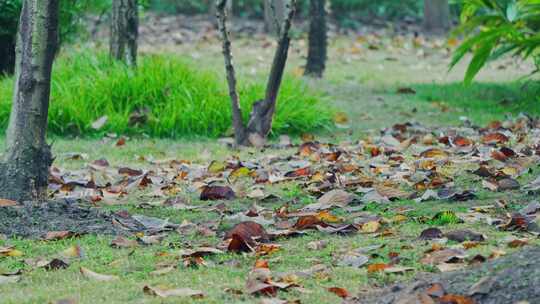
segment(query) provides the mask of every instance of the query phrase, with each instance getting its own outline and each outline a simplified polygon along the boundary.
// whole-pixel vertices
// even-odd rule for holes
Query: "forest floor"
[[[448,74],[449,55],[445,39],[416,40],[412,34],[395,38],[367,34],[347,37],[333,37],[326,77],[321,80],[305,80],[312,89],[322,92],[326,103],[338,111],[336,128],[298,138],[273,142],[274,146],[263,149],[248,148],[238,151],[211,139],[176,141],[161,139],[129,139],[119,144],[117,139],[56,139],[53,147],[56,158],[52,189],[56,200],[82,196],[91,202],[80,207],[97,207],[109,222],[101,234],[78,234],[94,230],[43,225],[31,239],[8,235],[16,231],[17,219],[9,216],[27,207],[0,205],[0,297],[0,303],[193,303],[196,297],[202,303],[287,303],[265,301],[265,294],[274,294],[290,303],[335,303],[346,297],[413,278],[419,273],[458,269],[514,252],[524,246],[540,246],[535,218],[540,208],[533,203],[540,188],[536,140],[537,122],[516,118],[520,110],[536,114],[536,83],[514,81],[528,72],[532,66],[508,60],[493,63],[479,75],[479,82],[468,87],[459,84],[465,66],[461,65]],[[240,78],[263,77],[268,72],[273,40],[263,36],[235,41],[235,50]],[[158,48],[143,40],[142,53],[169,53],[173,56],[190,56],[204,67],[223,75],[219,44],[212,37],[187,44],[163,44]],[[304,58],[305,41],[295,41],[288,72],[299,77]],[[236,245],[223,240],[225,234],[240,222],[255,221],[264,227],[242,224],[232,237]],[[90,180],[98,185],[113,184],[101,193],[87,187]],[[30,211],[28,226],[41,216]],[[269,182],[257,185],[256,180],[266,176]],[[331,189],[340,189],[321,199]],[[121,231],[122,238],[109,234]],[[503,126],[487,123],[501,121]],[[215,183],[229,188],[215,188]]]

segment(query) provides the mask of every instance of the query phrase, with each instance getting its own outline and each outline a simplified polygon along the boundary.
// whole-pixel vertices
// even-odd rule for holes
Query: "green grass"
[[[468,85],[461,83],[437,84],[426,84],[412,85],[417,92],[417,97],[421,101],[435,102],[442,103],[451,109],[458,110],[456,114],[466,116],[475,123],[484,124],[494,120],[502,120],[508,114],[515,116],[521,112],[537,116],[540,114],[540,100],[537,95],[540,91],[540,83],[535,81],[524,82],[514,81],[516,82],[494,83],[475,83]]]
[[[143,57],[136,72],[119,63],[111,62],[105,54],[93,55],[86,53],[77,52],[61,56],[57,62],[54,69],[49,116],[49,131],[55,135],[99,135],[109,132],[131,135],[143,135],[174,138],[198,136],[216,137],[226,135],[229,131],[231,124],[230,104],[225,82],[214,74],[198,67],[195,63],[181,60],[173,56],[159,55]],[[295,134],[320,130],[330,126],[332,113],[316,93],[312,93],[300,80],[288,76],[283,82],[272,132],[276,134]],[[252,102],[262,98],[264,93],[264,84],[253,81],[240,88],[241,103],[247,120]],[[0,83],[0,129],[6,129],[13,85],[13,79],[3,79]],[[147,111],[147,121],[136,125],[130,124],[130,116],[136,111]],[[91,128],[92,122],[105,115],[109,118],[104,127],[97,131]]]

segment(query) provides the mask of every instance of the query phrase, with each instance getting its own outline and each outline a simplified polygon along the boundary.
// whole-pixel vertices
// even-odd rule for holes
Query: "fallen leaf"
[[[466,241],[470,241],[481,242],[485,240],[485,239],[484,235],[477,233],[474,232],[470,230],[455,230],[447,233],[444,236],[450,240],[462,243]]]
[[[438,302],[440,304],[476,304],[476,302],[471,298],[459,295],[449,294],[439,297]]]
[[[419,238],[421,240],[426,240],[439,239],[443,237],[443,234],[441,230],[437,228],[428,228],[424,230],[423,230],[420,235]]]
[[[91,126],[94,130],[98,130],[102,129],[107,122],[108,120],[108,116],[104,115],[106,116],[102,116],[93,122],[92,122]]]
[[[85,278],[90,279],[96,281],[100,281],[104,282],[107,281],[111,281],[119,279],[119,277],[111,275],[106,275],[97,273],[90,270],[84,267],[80,267],[80,272]]]
[[[188,288],[168,289],[164,289],[157,287],[153,287],[147,285],[143,287],[143,292],[148,295],[156,296],[161,298],[178,297],[185,297],[197,299],[204,298],[205,294],[201,291]]]
[[[390,265],[382,263],[377,263],[369,265],[368,266],[367,271],[369,272],[367,273],[372,273],[379,272],[383,271],[388,268],[391,267]]]
[[[11,207],[20,205],[18,203],[18,202],[12,200],[4,199],[0,199],[0,207]]]
[[[332,287],[327,289],[330,292],[335,294],[339,297],[344,298],[344,299],[349,297],[350,295],[348,291],[346,289],[338,287]]]
[[[211,200],[232,200],[232,199],[236,198],[236,194],[234,192],[230,187],[226,186],[207,186],[203,188],[203,189],[200,196],[200,199],[204,201]]]

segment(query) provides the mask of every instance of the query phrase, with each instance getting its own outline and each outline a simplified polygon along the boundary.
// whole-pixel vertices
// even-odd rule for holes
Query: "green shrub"
[[[467,38],[456,51],[451,64],[451,68],[464,58],[467,53],[472,52],[473,56],[465,75],[465,82],[470,83],[487,62],[508,54],[525,58],[533,57],[538,70],[540,63],[539,49],[540,45],[540,37],[538,33],[540,26],[540,0],[464,0],[462,15],[462,25],[456,30],[456,34],[463,34]]]
[[[137,71],[132,70],[119,63],[111,62],[104,53],[96,56],[86,53],[76,53],[59,58],[54,67],[49,118],[49,132],[58,135],[98,135],[108,132],[133,135],[142,134],[157,137],[168,137],[203,136],[216,137],[224,135],[231,127],[230,101],[227,94],[226,83],[211,73],[202,71],[193,64],[164,56],[142,57]],[[310,93],[300,81],[293,78],[286,78],[279,99],[273,132],[289,134],[320,130],[330,125],[332,114],[326,105],[322,104],[318,96]],[[11,78],[7,78],[0,82],[0,128],[5,129],[7,125],[13,82]],[[246,121],[251,103],[263,97],[263,84],[251,84],[239,89]],[[130,116],[137,111],[148,114],[142,115],[148,121],[136,125],[130,124]],[[91,123],[104,115],[108,116],[108,123],[98,131],[91,128]]]

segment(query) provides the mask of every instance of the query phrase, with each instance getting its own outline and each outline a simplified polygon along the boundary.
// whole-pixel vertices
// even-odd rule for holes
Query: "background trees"
[[[112,0],[112,7],[111,33],[110,42],[110,54],[112,58],[122,61],[131,66],[136,66],[137,58],[138,21],[138,0]]]
[[[6,150],[3,161],[0,165],[0,197],[19,201],[43,199],[46,195],[48,180],[49,167],[52,162],[52,156],[49,147],[46,142],[46,135],[52,66],[58,43],[58,20],[59,0],[24,0],[22,9],[17,40],[15,77],[16,81],[12,108],[6,142]]]
[[[444,33],[448,31],[451,27],[451,20],[450,9],[449,5],[448,0],[424,0],[424,26],[427,31],[434,33]]]
[[[306,75],[311,75],[317,77],[322,77],[326,65],[327,49],[327,26],[326,17],[325,0],[310,0],[310,12],[309,16],[310,21],[309,30],[309,43],[307,61],[305,72]]]

